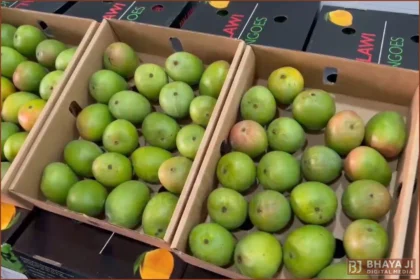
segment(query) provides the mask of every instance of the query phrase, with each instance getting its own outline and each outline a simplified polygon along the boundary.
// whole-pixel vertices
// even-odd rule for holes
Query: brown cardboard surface
[[[14,193],[38,207],[64,216],[100,227],[155,246],[168,247],[174,233],[194,181],[202,162],[222,108],[245,47],[244,43],[239,40],[144,24],[125,21],[107,20],[103,21],[81,60],[63,93],[51,113],[34,144],[34,149],[29,152],[14,180],[11,188]],[[122,41],[133,47],[138,53],[143,62],[150,62],[162,65],[167,57],[174,52],[170,40],[172,38],[178,38],[185,50],[198,56],[207,64],[219,60],[225,60],[231,63],[231,66],[197,154],[163,241],[159,239],[142,234],[141,229],[131,230],[109,224],[107,221],[89,217],[69,211],[64,207],[45,201],[39,189],[39,185],[44,167],[53,161],[63,161],[62,155],[65,145],[72,140],[80,138],[76,128],[76,118],[71,113],[69,109],[75,102],[82,108],[94,102],[88,91],[88,85],[91,75],[103,67],[103,53],[110,44],[117,41]],[[160,186],[151,186],[155,192]],[[144,145],[143,139],[140,139],[140,144]],[[159,110],[158,105],[154,108]]]
[[[347,109],[354,110],[366,121],[379,111],[388,110],[398,111],[406,117],[409,139],[404,154],[399,160],[391,161],[390,165],[394,171],[392,182],[388,188],[394,200],[393,207],[381,224],[387,228],[391,241],[390,258],[402,258],[408,219],[416,171],[414,167],[418,159],[419,123],[419,113],[418,72],[378,65],[371,65],[339,58],[260,46],[247,46],[224,107],[214,134],[190,195],[171,246],[187,262],[231,278],[244,278],[233,265],[225,269],[202,261],[190,255],[188,247],[188,236],[194,226],[209,220],[206,207],[206,200],[211,191],[219,185],[215,174],[217,163],[221,156],[221,147],[227,139],[231,128],[239,119],[238,111],[243,94],[254,84],[266,85],[268,76],[276,69],[285,66],[295,67],[301,72],[305,80],[305,87],[325,90],[333,94],[336,101],[337,112]],[[337,239],[342,239],[344,230],[351,221],[342,213],[340,200],[344,187],[350,184],[343,174],[340,179],[330,185],[336,192],[339,203],[335,220],[326,226]],[[283,243],[291,230],[304,225],[295,217],[290,227],[274,236]],[[324,71],[327,66],[337,69],[337,83],[324,82]],[[308,146],[324,143],[323,134],[307,134]],[[284,267],[275,277],[283,279],[293,277]],[[257,229],[253,228],[249,230],[238,230],[233,233],[237,239]],[[245,195],[247,200],[263,188],[259,186]],[[291,116],[290,110],[279,109],[279,115],[284,116]],[[295,155],[298,159],[303,151],[297,151]],[[398,187],[401,182],[401,191],[398,196]],[[388,278],[398,279],[397,275]]]
[[[83,19],[53,14],[18,9],[6,8],[1,7],[1,22],[11,24],[15,26],[26,24],[32,25],[40,28],[39,22],[45,23],[48,28],[47,30],[54,38],[63,42],[70,46],[78,46],[77,50],[71,62],[65,71],[60,85],[55,88],[35,125],[29,134],[17,157],[16,157],[1,183],[1,201],[11,203],[24,208],[31,208],[32,205],[20,199],[8,191],[14,177],[20,166],[30,150],[38,134],[49,115],[57,100],[81,57],[93,36],[99,24],[93,20]]]
[[[419,186],[417,185],[415,191],[413,195],[410,213],[410,217],[407,230],[407,239],[404,254],[404,258],[411,258],[415,259],[416,273],[409,278],[412,279],[419,279],[420,272],[419,247],[419,240],[420,222],[419,217],[420,219],[419,196]],[[420,165],[417,163],[417,184],[419,178]]]

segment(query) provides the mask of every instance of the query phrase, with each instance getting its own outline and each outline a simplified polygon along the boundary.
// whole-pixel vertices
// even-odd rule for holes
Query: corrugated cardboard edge
[[[201,157],[201,161],[199,162],[194,161],[190,172],[194,172],[188,177],[183,189],[171,220],[164,238],[165,242],[170,243],[174,236],[186,204],[188,200],[192,189],[208,148],[214,134],[215,129],[220,118],[220,115],[224,106],[237,71],[246,46],[245,42],[240,42],[224,84],[213,112],[205,133],[200,149],[197,154]]]
[[[411,123],[409,129],[409,138],[406,147],[405,156],[402,163],[400,178],[400,182],[403,182],[402,188],[400,193],[398,205],[394,216],[392,225],[394,229],[394,233],[391,250],[389,256],[392,259],[399,259],[403,258],[407,234],[408,224],[409,219],[415,180],[417,175],[417,170],[416,168],[419,157],[419,145],[418,147],[419,139],[419,89],[418,87],[413,98],[410,111],[411,117]],[[400,275],[390,275],[385,277],[385,279],[399,279]]]
[[[412,101],[410,110],[411,118],[411,122],[409,125],[409,138],[406,146],[406,150],[402,159],[401,168],[400,181],[404,181],[398,201],[399,201],[392,225],[394,229],[394,236],[391,247],[389,258],[395,258],[399,259],[403,258],[403,253],[409,216],[410,208],[416,173],[416,169],[411,167],[415,166],[419,157],[419,148],[417,144],[419,141],[419,89],[418,86]],[[187,204],[170,248],[184,260],[189,263],[230,278],[239,279],[248,278],[243,275],[202,261],[183,252],[181,246],[181,239],[186,237],[186,233],[185,227],[188,221],[191,216],[199,215],[199,213],[193,213]],[[219,124],[215,130],[215,135],[212,141],[209,145],[208,150],[218,149],[225,139],[219,135],[224,126]],[[231,92],[240,91],[244,92],[250,86],[253,81],[244,81],[238,78],[234,80],[231,88]],[[214,181],[214,174],[208,174],[212,172],[203,172],[202,168],[197,177],[196,182]],[[204,202],[206,198],[202,193],[198,193],[199,189],[196,185],[191,192],[190,199],[200,199]],[[252,69],[244,67],[241,62],[236,77],[247,76]],[[231,105],[235,99],[242,98],[230,93],[225,103],[226,107],[233,109]],[[248,60],[254,56],[251,46],[247,46],[243,57],[243,61]],[[206,166],[215,153],[208,153],[203,161],[202,166]],[[392,275],[384,277],[386,279],[399,279],[400,275]],[[223,110],[219,119],[225,119],[228,110]],[[320,55],[326,58],[330,56]]]
[[[170,248],[170,242],[175,231],[183,209],[188,199],[190,191],[196,175],[203,159],[217,123],[219,115],[222,110],[226,98],[238,67],[245,48],[245,43],[240,40],[234,39],[238,44],[225,82],[223,86],[215,108],[210,121],[202,141],[205,145],[201,145],[191,169],[189,177],[190,183],[187,181],[184,187],[185,193],[177,205],[178,212],[174,211],[172,227],[167,229],[166,234],[163,240],[152,236],[147,235],[135,230],[128,229],[113,225],[106,221],[73,212],[65,208],[30,197],[14,189],[17,183],[17,179],[14,180],[10,189],[12,193],[42,209],[60,215],[85,223],[108,230],[157,247],[166,248]],[[96,44],[101,37],[102,32],[108,32],[107,30],[113,29],[112,22],[116,22],[123,25],[132,25],[137,28],[141,25],[147,27],[165,29],[167,33],[175,36],[181,32],[187,37],[187,33],[194,34],[194,32],[186,31],[177,31],[171,28],[165,27],[160,27],[144,24],[111,20],[104,20],[99,27],[95,35],[92,39],[74,72],[79,73],[86,62],[91,52],[95,51]],[[66,86],[56,106],[66,108],[65,103],[65,97],[71,96],[71,90],[70,86]],[[76,75],[72,75],[68,83],[70,85],[75,83]],[[197,160],[200,156],[201,152],[201,160]],[[20,171],[17,177],[22,175]],[[52,122],[52,118],[47,121]],[[39,138],[36,143],[40,143]]]
[[[72,60],[65,71],[65,73],[59,86],[55,88],[51,96],[38,119],[35,125],[29,134],[24,144],[16,157],[13,161],[7,173],[1,182],[1,201],[12,204],[19,207],[31,210],[33,205],[21,199],[9,191],[12,181],[21,165],[31,148],[33,148],[33,144],[46,120],[50,117],[50,113],[55,105],[60,95],[63,91],[74,70],[79,62],[84,52],[94,35],[99,25],[98,23],[92,20],[87,20],[91,22],[91,23],[85,35],[79,45]],[[41,18],[45,13],[17,9],[5,8],[2,7],[2,12],[13,13],[23,17],[27,14],[31,14],[39,16]],[[48,15],[54,17],[60,20],[61,15]],[[74,18],[74,20],[78,20],[78,18]]]

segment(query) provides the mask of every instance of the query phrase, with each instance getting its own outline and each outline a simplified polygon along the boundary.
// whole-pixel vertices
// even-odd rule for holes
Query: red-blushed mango
[[[347,156],[344,163],[344,169],[346,174],[351,181],[366,179],[374,180],[384,185],[384,186],[388,186],[392,178],[392,171],[388,163],[384,157],[378,152],[374,149],[366,146],[361,146],[352,150]]]
[[[353,111],[349,110],[345,110],[338,113],[331,118],[328,123],[326,128],[325,135],[325,142],[327,146],[337,152],[339,155],[344,156],[348,154],[351,150],[361,145],[363,141],[365,130],[363,119],[359,115]]]
[[[36,99],[28,102],[20,108],[18,115],[18,120],[21,127],[26,131],[31,131],[31,130],[35,124],[42,112],[46,104],[46,101],[42,99]]]
[[[41,65],[35,62],[31,61],[22,61],[17,67],[13,75],[13,82],[16,87],[22,91],[35,92],[36,94],[39,90],[40,84],[42,80],[48,73],[47,69]]]
[[[103,135],[106,128],[114,119],[107,105],[98,103],[92,104],[84,108],[78,115],[76,121],[76,125],[81,137],[86,140],[93,141],[98,141],[102,140]]]
[[[12,122],[16,124],[18,124],[18,114],[21,107],[28,102],[32,100],[39,99],[39,96],[36,95],[28,92],[16,92],[8,97],[4,102],[2,105],[1,115],[3,120],[7,122]]]
[[[381,259],[385,257],[388,251],[389,241],[388,235],[384,228],[378,223],[372,220],[364,219],[360,219],[351,223],[344,232],[343,244],[347,257],[351,259]]]
[[[399,113],[391,111],[387,111],[383,112],[380,112],[370,119],[366,126],[365,142],[369,146],[375,149],[387,158],[393,158],[399,155],[405,146],[407,138],[407,133],[404,118]]]
[[[125,78],[128,79],[134,76],[134,72],[141,61],[135,52],[130,46],[125,43],[121,42],[114,42],[107,47],[104,54],[103,59],[104,65],[106,69],[113,71]]]
[[[158,175],[160,183],[169,191],[175,194],[179,194],[181,193],[189,174],[193,162],[189,159],[185,157],[180,156],[176,156],[167,160],[161,164],[158,171]]]
[[[268,146],[267,134],[264,128],[258,123],[254,121],[250,120],[244,120],[235,124],[232,128],[229,136],[230,144],[235,151],[243,152],[248,155],[252,158],[254,158],[264,153]]]

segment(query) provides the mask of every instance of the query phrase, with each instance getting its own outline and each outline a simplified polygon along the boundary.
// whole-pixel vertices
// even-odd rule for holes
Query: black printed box
[[[319,2],[243,2],[213,1],[199,3],[198,5],[182,27],[184,29],[225,36],[242,39],[249,44],[255,44],[299,50],[305,49],[306,44],[314,25],[319,7]]]
[[[104,19],[115,19],[133,21],[162,26],[178,27],[180,23],[189,13],[195,4],[194,3],[184,2],[129,2],[100,1],[96,2],[78,2],[71,7],[65,14],[66,15],[93,19],[100,22]]]
[[[75,3],[63,1],[52,2],[36,1],[32,0],[30,1],[1,1],[2,7],[5,7],[23,9],[41,12],[52,13],[62,14],[63,13],[70,7]]]
[[[328,6],[324,6],[321,11],[308,46],[307,51],[352,59],[369,63],[375,63],[411,69],[418,70],[418,15],[413,15],[376,11],[352,9],[347,9]]]

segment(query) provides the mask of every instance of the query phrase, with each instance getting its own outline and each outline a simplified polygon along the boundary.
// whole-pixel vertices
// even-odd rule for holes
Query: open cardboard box
[[[378,65],[372,65],[335,57],[253,45],[247,46],[224,107],[217,126],[187,203],[171,246],[185,261],[224,276],[237,279],[245,278],[233,265],[223,268],[207,263],[192,256],[188,246],[188,240],[191,230],[198,224],[210,221],[207,213],[206,200],[211,191],[219,186],[215,172],[218,161],[224,153],[228,152],[228,136],[232,126],[239,120],[240,101],[245,92],[253,85],[267,85],[267,79],[271,72],[280,67],[289,66],[297,68],[303,75],[306,88],[322,89],[334,94],[337,108],[337,112],[346,109],[353,109],[366,121],[376,113],[387,109],[399,111],[406,116],[409,137],[405,151],[398,161],[390,162],[393,171],[393,179],[389,187],[394,203],[392,211],[381,224],[387,228],[390,236],[390,258],[402,258],[412,193],[416,172],[414,166],[418,159],[419,123],[419,111],[418,72]],[[334,235],[336,239],[342,239],[344,230],[351,221],[342,213],[340,202],[343,190],[349,183],[343,175],[331,186],[336,192],[339,203],[335,220],[326,226]],[[287,235],[294,229],[303,225],[296,216],[289,227],[274,235],[283,245]],[[319,144],[323,145],[323,134],[307,134],[308,146]],[[252,224],[233,232],[234,236],[239,239],[256,230]],[[284,279],[293,277],[283,266],[275,277]],[[261,191],[263,187],[259,186],[245,194],[247,201],[257,192]],[[278,113],[282,116],[292,116],[289,110],[280,109]],[[331,74],[335,74],[336,82],[329,82],[328,79],[333,80]],[[295,155],[298,159],[303,151],[299,151]]]
[[[17,27],[21,25],[32,25],[37,27],[43,29],[47,36],[61,41],[70,46],[77,46],[77,50],[72,60],[66,69],[60,84],[56,86],[35,125],[29,134],[24,144],[1,182],[1,201],[11,203],[21,207],[30,209],[32,205],[9,193],[8,190],[19,168],[32,146],[38,134],[50,113],[85,50],[93,36],[99,24],[93,20],[76,18],[72,17],[26,10],[1,7],[1,11],[2,23],[8,23]]]
[[[104,20],[99,27],[97,32],[92,40],[63,93],[51,113],[34,144],[34,148],[28,154],[19,171],[16,175],[11,187],[13,193],[42,209],[112,231],[150,244],[159,247],[169,247],[180,217],[188,198],[193,183],[200,167],[217,122],[229,89],[243,53],[245,45],[242,41],[223,37],[192,32],[125,21],[109,20]],[[207,128],[178,202],[170,223],[163,240],[143,234],[140,227],[134,230],[127,229],[112,225],[103,219],[94,218],[73,212],[64,207],[46,201],[41,192],[39,186],[44,168],[51,162],[63,161],[64,146],[71,141],[80,138],[76,126],[76,113],[94,101],[88,91],[88,83],[92,74],[103,68],[103,53],[111,43],[119,41],[125,42],[137,51],[142,61],[146,63],[155,63],[163,66],[166,58],[174,52],[172,43],[177,41],[177,48],[181,42],[183,49],[200,57],[206,65],[218,60],[226,60],[231,64],[228,74]],[[149,185],[153,192],[158,192],[161,185]],[[141,147],[146,144],[141,136],[139,140]],[[155,110],[160,110],[159,106],[154,104]]]

